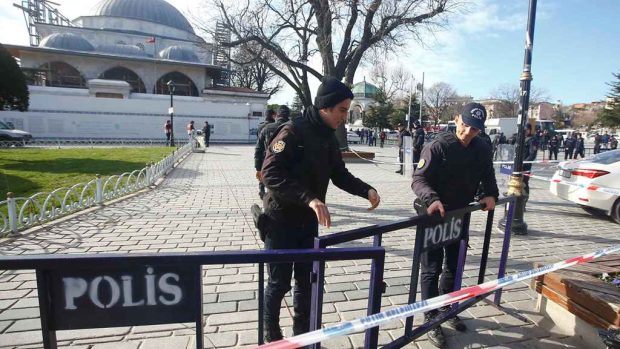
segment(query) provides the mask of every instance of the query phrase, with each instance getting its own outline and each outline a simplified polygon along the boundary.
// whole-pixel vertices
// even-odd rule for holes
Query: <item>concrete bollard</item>
[[[96,174],[96,183],[95,202],[96,204],[101,205],[103,204],[103,185],[102,181],[101,176],[100,174]]]
[[[12,192],[8,192],[7,195],[8,216],[10,232],[11,231],[13,233],[17,233],[18,229],[17,228],[17,212],[16,201]]]

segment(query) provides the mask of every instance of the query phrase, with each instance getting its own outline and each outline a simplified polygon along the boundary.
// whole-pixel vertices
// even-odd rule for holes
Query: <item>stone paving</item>
[[[258,249],[262,247],[252,223],[249,208],[251,204],[258,203],[257,186],[252,165],[253,147],[213,145],[206,154],[193,153],[157,187],[87,213],[71,217],[63,221],[0,240],[0,255],[87,253],[148,253],[189,251],[236,251]],[[553,197],[544,182],[532,181],[532,193],[526,217],[531,233],[527,236],[512,238],[508,273],[532,268],[532,262],[552,262],[620,243],[619,227],[606,218],[592,216],[572,204]],[[469,326],[468,332],[458,335],[450,329],[446,330],[450,348],[585,348],[579,341],[556,332],[552,325],[534,311],[536,294],[524,282],[507,288],[502,297],[504,307],[515,309],[532,321],[529,325],[482,302],[462,314]],[[214,265],[203,267],[203,283],[205,327],[205,348],[251,347],[257,340],[257,265]],[[327,202],[332,216],[333,228],[320,230],[323,235],[380,222],[387,222],[412,215],[412,195],[409,177],[394,174],[396,166],[387,164],[352,163],[348,165],[350,171],[377,188],[382,198],[380,207],[371,213],[367,212],[368,202],[330,186]],[[0,271],[0,348],[42,348],[35,276],[34,271]],[[58,331],[59,347],[103,349],[196,348],[192,323],[85,330]],[[329,262],[326,271],[326,287],[323,322],[327,325],[365,315],[368,290],[369,261]],[[388,286],[382,300],[382,310],[406,304],[414,236],[414,229],[404,229],[384,236],[383,244],[386,249],[385,280]],[[470,248],[464,279],[466,285],[475,284],[485,217],[481,212],[472,216]],[[324,348],[357,348],[363,346],[363,333],[324,342]],[[488,274],[491,279],[498,265],[502,234],[496,230],[491,246]],[[381,326],[380,343],[386,343],[402,335],[403,322]],[[393,162],[396,156],[395,148],[372,148],[380,161]],[[282,320],[286,334],[290,334],[291,319],[287,310],[282,309]],[[406,348],[432,348],[429,342],[422,338]],[[371,246],[370,239],[347,246]],[[495,224],[504,209],[497,209]],[[365,145],[355,149],[369,150]]]

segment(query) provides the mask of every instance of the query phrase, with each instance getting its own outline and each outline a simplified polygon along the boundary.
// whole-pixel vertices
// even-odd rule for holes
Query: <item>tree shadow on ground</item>
[[[10,174],[5,173],[4,171],[0,171],[0,201],[6,200],[6,193],[9,192],[18,193],[22,193],[27,190],[31,190],[38,191],[43,187],[38,183],[34,182],[28,179]]]
[[[47,160],[21,160],[5,165],[4,168],[8,170],[48,173],[67,173],[113,175],[136,170],[146,167],[145,163],[134,161],[100,159],[78,158],[59,158]]]

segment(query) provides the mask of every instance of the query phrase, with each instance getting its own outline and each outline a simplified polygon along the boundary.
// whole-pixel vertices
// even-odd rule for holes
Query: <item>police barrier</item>
[[[455,279],[455,290],[460,289],[467,251],[467,244],[469,236],[469,225],[471,212],[482,209],[478,203],[465,208],[446,212],[446,219],[440,220],[435,216],[422,215],[389,223],[370,226],[315,238],[314,248],[320,249],[344,243],[362,239],[372,237],[374,247],[381,247],[383,234],[416,226],[416,236],[413,252],[412,269],[410,279],[408,304],[415,303],[419,276],[420,258],[423,251],[459,241],[460,245],[457,272]],[[404,346],[452,317],[485,298],[475,298],[454,306],[448,311],[444,312],[430,323],[426,323],[413,330],[413,317],[407,317],[404,334],[383,348],[400,348]],[[325,263],[315,262],[313,272],[316,277],[317,282],[313,284],[312,297],[311,330],[319,330],[322,325],[322,305],[325,269]],[[514,209],[515,197],[506,197],[498,200],[497,205],[506,204],[508,218],[505,230],[497,279],[504,277],[510,242],[510,226]],[[485,278],[493,224],[494,211],[488,211],[478,277],[478,284],[483,283]],[[376,299],[369,299],[368,316],[381,310],[381,300],[379,292],[375,289],[377,285],[370,283],[370,293],[376,295]],[[368,330],[365,343],[365,348],[375,348],[378,340],[378,327],[374,327]],[[501,289],[495,293],[493,304],[499,308],[501,297]],[[377,277],[376,273],[380,272],[376,265],[371,265],[371,280]],[[520,318],[518,314],[502,308],[505,312]],[[316,343],[311,346],[315,349],[320,349],[320,343]],[[381,291],[384,292],[386,286],[383,282]]]
[[[0,257],[0,270],[34,269],[36,274],[43,343],[44,349],[57,349],[56,331],[77,329],[160,324],[183,322],[195,322],[196,348],[203,349],[202,265],[217,264],[245,264],[258,263],[259,281],[261,288],[264,282],[264,263],[305,262],[370,259],[375,270],[375,278],[371,283],[378,284],[382,281],[385,250],[379,247],[359,248],[251,251],[237,252],[198,252],[154,254],[39,255]],[[262,345],[262,321],[259,325],[258,343]],[[369,298],[375,299],[381,295],[374,295],[371,288]],[[259,299],[263,299],[259,288]],[[259,303],[259,314],[263,310]]]

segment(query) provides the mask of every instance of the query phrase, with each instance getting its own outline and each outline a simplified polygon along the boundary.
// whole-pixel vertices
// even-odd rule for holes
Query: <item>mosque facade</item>
[[[175,8],[164,0],[100,0],[89,13],[69,21],[55,21],[30,19],[29,29],[31,46],[4,45],[18,61],[27,78],[30,95],[30,107],[28,112],[5,111],[0,116],[3,120],[12,122],[17,128],[31,132],[36,139],[60,139],[97,138],[150,139],[163,137],[163,126],[172,110],[174,117],[174,130],[176,139],[187,138],[185,127],[192,119],[200,129],[206,120],[212,127],[212,140],[223,142],[254,142],[257,124],[262,120],[269,96],[249,89],[230,87],[227,82],[229,70],[217,57],[217,43],[209,43],[196,34],[188,20]],[[31,0],[22,2],[51,18],[50,8],[35,8],[42,5],[40,1]],[[171,90],[174,106],[171,110]]]

